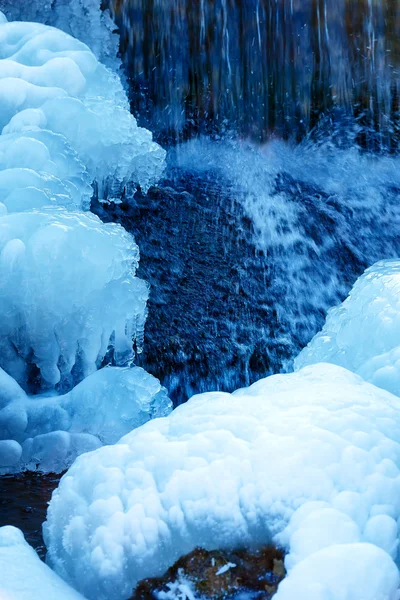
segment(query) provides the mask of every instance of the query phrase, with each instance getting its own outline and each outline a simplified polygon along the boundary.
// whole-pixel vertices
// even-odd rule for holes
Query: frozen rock
[[[0,527],[0,597],[5,600],[84,600],[83,596],[71,588],[48,567],[39,558],[34,550],[27,544],[21,531],[11,526]]]
[[[299,369],[306,365],[322,362],[328,362],[342,366],[360,375],[366,380],[399,396],[400,392],[400,260],[388,260],[378,262],[367,270],[356,282],[348,297],[341,305],[330,310],[323,328],[295,360],[295,368]]]
[[[318,364],[293,374],[272,376],[233,394],[219,392],[197,395],[166,418],[151,421],[122,438],[119,443],[80,457],[62,479],[51,501],[44,530],[49,562],[59,574],[89,598],[113,600],[129,598],[138,580],[162,575],[178,558],[200,546],[208,550],[259,547],[270,542],[281,545],[287,553],[288,582],[283,589],[298,589],[291,579],[305,581],[312,585],[310,566],[315,558],[318,569],[313,599],[334,600],[395,600],[399,575],[392,559],[397,550],[393,524],[400,515],[400,399],[368,383],[345,369],[330,364]],[[283,591],[281,598],[294,598]],[[387,517],[377,522],[377,513]]]

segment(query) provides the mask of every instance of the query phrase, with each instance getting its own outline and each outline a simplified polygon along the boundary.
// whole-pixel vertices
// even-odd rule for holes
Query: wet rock
[[[252,223],[244,213],[243,207],[226,186],[226,182],[220,182],[213,174],[201,176],[177,171],[143,197],[139,192],[133,204],[107,205],[92,204],[92,209],[105,221],[116,221],[133,234],[139,246],[141,259],[138,275],[151,284],[148,318],[146,323],[144,351],[137,363],[162,381],[176,405],[185,401],[193,394],[214,389],[230,391],[249,384],[281,367],[303,344],[298,340],[293,351],[293,340],[288,338],[273,309],[273,294],[271,288],[271,268],[265,256],[255,247]]]
[[[281,551],[272,546],[266,546],[257,551],[242,550],[233,552],[223,551],[208,551],[199,548],[176,562],[163,577],[143,580],[138,586],[131,600],[153,600],[160,593],[168,593],[175,588],[184,594],[185,585],[196,598],[206,598],[212,600],[220,600],[233,597],[242,592],[249,593],[251,598],[259,598],[265,600],[269,600],[275,593],[279,584],[286,575],[283,561],[284,557]]]

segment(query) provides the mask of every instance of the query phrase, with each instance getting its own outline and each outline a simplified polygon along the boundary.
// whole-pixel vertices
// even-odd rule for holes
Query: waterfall
[[[134,112],[164,140],[186,139],[198,133],[233,133],[259,141],[274,137],[299,140],[316,127],[322,116],[338,121],[350,118],[357,124],[359,141],[362,145],[375,150],[392,149],[397,145],[399,125],[398,41],[399,37],[398,4],[393,0],[306,0],[199,0],[195,2],[184,0],[109,0],[113,16],[121,32],[123,59],[132,83],[131,101]]]

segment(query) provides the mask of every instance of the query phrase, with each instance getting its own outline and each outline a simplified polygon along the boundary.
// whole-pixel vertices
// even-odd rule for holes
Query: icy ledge
[[[199,546],[209,550],[242,547],[257,547],[272,541],[286,548],[288,577],[278,591],[277,600],[291,600],[295,597],[310,600],[398,600],[399,575],[393,560],[397,557],[397,521],[400,516],[400,424],[400,399],[363,381],[360,377],[334,365],[319,364],[289,375],[274,375],[234,394],[210,393],[196,396],[165,418],[154,420],[125,436],[119,443],[79,457],[61,481],[52,498],[44,531],[50,565],[66,580],[89,598],[104,600],[126,600],[139,580],[160,575],[179,558]]]
[[[400,260],[387,260],[378,262],[367,270],[356,282],[348,297],[341,305],[330,310],[323,328],[300,354],[295,361],[295,368],[299,369],[306,365],[322,362],[328,362],[342,366],[360,375],[367,381],[400,396]]]

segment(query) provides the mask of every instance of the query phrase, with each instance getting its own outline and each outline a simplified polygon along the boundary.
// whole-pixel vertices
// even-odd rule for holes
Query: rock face
[[[215,389],[227,391],[246,385],[275,370],[277,360],[280,365],[292,356],[291,343],[282,339],[281,328],[274,317],[270,301],[269,269],[265,255],[254,247],[252,224],[246,217],[239,202],[229,195],[229,190],[212,178],[199,178],[188,173],[181,172],[150,191],[147,196],[136,195],[134,205],[93,205],[92,209],[104,220],[119,222],[134,235],[140,249],[140,275],[151,284],[148,319],[145,330],[144,352],[137,363],[159,378],[166,387],[175,403],[180,403],[195,393]]]
[[[221,600],[241,592],[251,593],[253,598],[260,598],[267,600],[274,595],[279,584],[285,576],[285,570],[283,562],[283,552],[271,546],[266,546],[255,553],[244,550],[234,552],[208,551],[198,548],[175,563],[162,578],[146,579],[139,584],[131,600],[152,600],[159,595],[163,597],[174,588],[178,588],[186,585],[195,597],[202,597],[212,600]]]

